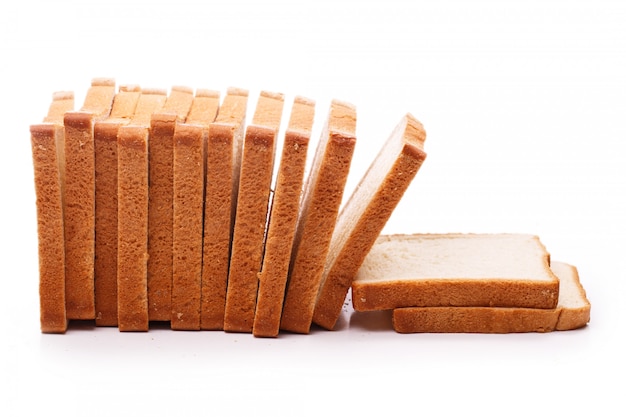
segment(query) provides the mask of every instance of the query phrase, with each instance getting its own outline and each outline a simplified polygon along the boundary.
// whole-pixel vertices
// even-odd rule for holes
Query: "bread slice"
[[[67,321],[65,301],[65,254],[63,216],[63,163],[62,159],[64,134],[63,121],[64,114],[74,109],[74,95],[70,92],[59,92],[54,94],[47,115],[42,123],[30,126],[31,141],[36,199],[38,234],[40,321],[41,332],[46,333],[64,333],[67,328]]]
[[[436,333],[503,333],[526,332],[548,332],[556,330],[570,330],[584,327],[590,320],[590,305],[580,281],[577,270],[574,266],[559,262],[552,262],[551,267],[552,271],[558,276],[560,283],[558,302],[556,309],[540,309],[509,307],[413,307],[393,309],[393,325],[395,330],[400,333],[421,333],[425,332]]]
[[[117,326],[117,216],[117,177],[118,169],[117,162],[117,134],[120,126],[129,123],[134,114],[141,92],[139,86],[120,86],[119,90],[114,99],[109,118],[95,123],[94,128],[95,172],[95,252],[94,269],[95,303],[96,313],[95,320],[96,326]]]
[[[201,328],[205,330],[222,330],[224,325],[224,314],[231,242],[239,180],[239,174],[248,97],[248,90],[230,87],[220,107],[215,121],[209,125],[206,164],[206,185],[205,189],[203,255],[201,309]]]
[[[189,114],[185,123],[177,122],[174,134],[173,189],[173,263],[171,328],[179,330],[200,330],[200,313],[202,260],[203,219],[206,138],[208,134],[208,125],[214,120],[219,104],[219,94],[202,90],[198,92],[192,106],[193,113]]]
[[[272,202],[262,268],[259,277],[259,286],[256,309],[253,326],[253,335],[259,337],[275,337],[279,334],[280,321],[289,267],[289,263],[298,215],[308,148],[314,117],[315,105],[314,101],[301,97],[295,97],[287,130],[285,134],[279,169],[277,175]]]
[[[327,329],[332,329],[339,317],[346,296],[354,278],[362,262],[383,229],[387,221],[425,160],[424,144],[426,133],[421,123],[408,113],[403,117],[386,142],[340,213],[332,238],[313,317],[315,323]]]
[[[261,92],[252,122],[246,129],[241,167],[240,178],[227,288],[224,321],[224,330],[234,332],[252,332],[258,287],[258,275],[261,269],[268,208],[276,144],[276,137],[280,124],[284,101],[284,95],[277,93]]]
[[[118,279],[118,326],[120,331],[147,331],[149,327],[148,293],[147,280],[148,234],[148,152],[149,126],[151,115],[164,105],[167,93],[162,90],[147,90],[143,89],[131,123],[120,127],[118,133]]]
[[[93,79],[81,110],[68,112],[64,116],[65,138],[65,199],[64,216],[66,255],[66,306],[68,319],[95,319],[94,279],[95,223],[95,169],[94,122],[108,117],[115,93],[115,82],[111,79]]]
[[[170,321],[172,315],[171,296],[173,265],[172,250],[173,236],[173,137],[177,120],[184,121],[190,109],[193,99],[193,90],[187,87],[172,87],[169,96],[162,109],[151,116],[149,150],[149,170],[150,186],[149,191],[148,256],[148,292],[150,321]]]
[[[417,234],[412,235],[383,235],[379,237],[361,266],[352,285],[352,300],[355,311],[385,310],[404,307],[465,306],[474,307],[517,307],[554,309],[558,301],[559,281],[549,267],[549,254],[537,236],[522,234]]]
[[[334,100],[331,104],[329,115],[313,159],[313,165],[307,181],[297,225],[295,239],[291,259],[290,272],[281,321],[281,329],[301,333],[309,333],[316,300],[331,239],[342,199],[356,141],[356,108],[350,104]]]

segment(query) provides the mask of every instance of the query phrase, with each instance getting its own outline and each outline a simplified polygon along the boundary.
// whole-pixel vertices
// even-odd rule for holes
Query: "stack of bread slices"
[[[522,235],[379,235],[425,159],[423,126],[409,113],[402,118],[343,207],[342,200],[356,142],[356,109],[349,103],[332,100],[310,167],[306,167],[315,113],[315,101],[299,96],[286,106],[282,93],[262,91],[253,103],[254,113],[248,116],[249,91],[230,87],[225,93],[179,86],[168,90],[116,84],[113,79],[93,79],[80,110],[75,110],[73,92],[55,92],[46,117],[30,127],[38,218],[41,328],[44,333],[64,333],[70,320],[93,320],[97,326],[117,326],[120,331],[148,331],[151,322],[168,322],[172,329],[244,332],[260,337],[276,337],[281,330],[308,334],[312,324],[333,330],[350,288],[355,311],[393,310],[393,325],[397,332],[514,332],[564,330],[584,326],[589,320],[589,306],[574,267],[549,261],[549,255],[537,237]],[[283,114],[289,114],[284,133],[280,130]]]

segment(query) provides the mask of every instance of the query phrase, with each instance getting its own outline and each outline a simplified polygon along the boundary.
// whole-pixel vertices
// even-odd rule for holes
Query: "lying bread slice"
[[[139,86],[121,86],[114,99],[109,118],[95,123],[94,128],[95,174],[95,249],[94,272],[95,305],[96,311],[95,322],[97,326],[117,326],[117,208],[117,180],[118,176],[117,145],[117,135],[120,126],[129,123],[134,114],[141,92]]]
[[[426,158],[426,154],[423,149],[426,134],[421,123],[408,113],[396,127],[386,142],[340,213],[332,238],[313,317],[315,323],[327,329],[332,329],[339,317],[346,295],[361,264],[384,227],[389,218]]]
[[[147,331],[149,327],[148,290],[147,282],[148,230],[148,152],[149,126],[151,115],[162,107],[167,96],[164,90],[149,90],[143,89],[131,123],[120,127],[118,133],[118,275],[117,287],[118,297],[118,326],[120,331]]]
[[[66,301],[67,315],[69,319],[95,319],[94,278],[95,224],[95,173],[94,122],[108,117],[115,93],[115,82],[111,79],[94,79],[80,111],[67,112],[64,116],[65,136],[65,199],[64,216],[66,255]]]
[[[570,330],[583,327],[590,321],[590,305],[585,292],[580,282],[577,269],[570,265],[554,261],[551,266],[552,271],[557,275],[560,281],[558,304],[555,309],[540,309],[507,307],[412,307],[393,309],[393,325],[395,330],[400,333],[421,333],[425,332],[438,333],[503,333],[526,332],[548,332],[556,330]]]
[[[252,332],[258,287],[258,275],[261,269],[268,208],[276,145],[276,137],[280,124],[284,101],[284,95],[277,93],[261,92],[252,122],[246,129],[241,167],[240,178],[227,288],[224,321],[224,330],[235,332]]]
[[[298,213],[308,148],[314,117],[315,103],[311,100],[296,96],[293,104],[289,123],[284,139],[283,148],[272,201],[262,267],[259,277],[259,286],[256,309],[253,326],[253,335],[259,337],[276,337],[278,334],[291,253]]]
[[[331,104],[330,112],[313,160],[313,165],[305,189],[297,225],[291,260],[289,276],[281,321],[281,329],[299,333],[308,333],[311,325],[317,296],[332,235],[342,199],[356,141],[355,133],[356,127],[356,108],[350,104],[334,101]]]
[[[193,101],[193,91],[190,87],[173,87],[162,109],[151,116],[149,150],[149,170],[150,186],[149,190],[148,257],[148,292],[150,317],[150,321],[169,321],[172,315],[171,296],[173,265],[172,251],[173,239],[173,154],[174,132],[177,120],[184,121]]]
[[[177,122],[174,134],[173,177],[173,264],[172,287],[172,307],[171,328],[179,330],[200,330],[203,218],[205,163],[206,141],[208,126],[214,119],[218,109],[219,94],[202,90],[197,94],[185,123]]]
[[[38,233],[39,273],[40,324],[42,333],[64,333],[67,328],[67,321],[65,301],[65,252],[63,218],[63,182],[62,178],[63,166],[61,155],[63,155],[63,118],[65,113],[74,109],[74,95],[70,92],[53,93],[53,99],[43,123],[32,125],[30,129],[36,198]]]
[[[224,314],[231,243],[239,181],[239,174],[248,97],[248,91],[230,87],[220,107],[215,121],[209,125],[206,162],[206,180],[205,193],[201,311],[201,328],[205,330],[222,330],[224,325]]]
[[[355,311],[387,310],[402,307],[465,306],[473,307],[521,307],[550,309],[555,308],[558,300],[559,282],[549,266],[549,254],[537,236],[520,234],[416,234],[412,235],[381,235],[363,262],[352,285],[352,300]]]

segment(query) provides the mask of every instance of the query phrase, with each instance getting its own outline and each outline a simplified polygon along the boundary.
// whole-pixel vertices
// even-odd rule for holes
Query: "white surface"
[[[0,415],[29,415],[33,411],[67,415],[151,415],[234,414],[257,410],[278,415],[331,409],[334,415],[404,414],[573,415],[624,414],[621,378],[626,370],[623,341],[625,274],[624,270],[626,170],[622,151],[626,136],[626,5],[622,1],[396,2],[221,2],[208,6],[187,2],[140,2],[130,0],[90,2],[4,1],[0,7],[1,117],[3,122],[2,187],[2,283],[0,312],[6,321],[0,357]],[[188,333],[157,329],[144,334],[120,334],[114,329],[73,329],[61,336],[39,334],[38,320],[36,227],[28,126],[42,118],[55,90],[75,90],[79,103],[92,77],[115,77],[118,83],[167,88],[174,85],[219,89],[235,86],[249,89],[254,96],[262,89],[317,99],[319,120],[323,120],[332,97],[356,104],[359,113],[357,150],[348,189],[354,186],[403,113],[413,113],[426,126],[428,158],[385,230],[390,233],[431,232],[517,232],[539,234],[555,260],[576,264],[592,305],[591,324],[581,331],[546,334],[500,335],[397,335],[390,328],[387,314],[344,314],[336,332],[316,330],[310,335],[283,335],[275,341],[219,332]]]

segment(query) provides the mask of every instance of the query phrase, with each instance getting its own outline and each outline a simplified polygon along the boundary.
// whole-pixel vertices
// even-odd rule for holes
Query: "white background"
[[[1,276],[0,315],[5,321],[0,348],[0,416],[29,415],[32,411],[73,416],[238,414],[244,412],[298,415],[326,410],[334,415],[401,413],[411,415],[624,415],[623,390],[626,273],[624,269],[626,172],[623,153],[626,131],[626,4],[622,1],[379,1],[251,2],[29,1],[3,2],[0,8],[0,117],[2,121]],[[388,315],[344,313],[335,332],[315,330],[308,336],[286,334],[271,340],[220,332],[175,332],[162,327],[143,334],[121,334],[115,329],[72,328],[66,335],[40,335],[38,320],[36,223],[28,126],[43,118],[54,90],[74,90],[78,107],[93,77],[114,77],[118,83],[165,88],[178,85],[221,90],[234,86],[251,90],[252,103],[261,89],[284,93],[289,104],[296,93],[317,100],[318,131],[332,97],[354,103],[358,109],[358,143],[346,193],[350,192],[396,123],[409,111],[426,125],[428,158],[384,231],[390,233],[439,232],[525,232],[539,235],[554,259],[577,265],[592,306],[591,324],[578,332],[510,335],[398,335],[391,330]]]

